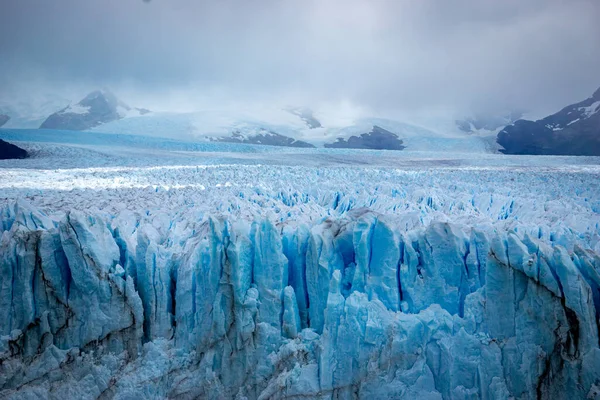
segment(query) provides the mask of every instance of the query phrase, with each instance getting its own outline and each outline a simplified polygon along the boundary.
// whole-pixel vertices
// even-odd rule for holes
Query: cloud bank
[[[5,0],[0,13],[0,85],[4,94],[16,97],[33,92],[79,92],[98,87],[108,87],[137,104],[161,109],[188,110],[214,102],[261,102],[310,105],[343,103],[385,114],[451,110],[459,112],[519,109],[550,111],[590,95],[600,83],[600,2],[593,0],[452,0],[146,0]]]

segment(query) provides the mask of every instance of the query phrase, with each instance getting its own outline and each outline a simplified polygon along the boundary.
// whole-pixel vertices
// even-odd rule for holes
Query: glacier
[[[107,168],[103,151],[77,145],[35,143],[39,158],[0,163],[0,398],[19,399],[42,398],[137,399],[147,398],[318,399],[388,398],[463,399],[600,398],[600,211],[599,160],[594,158],[538,158],[490,156],[479,158],[383,154],[380,160],[361,165],[372,153],[339,151],[227,154],[220,148],[213,164],[203,164],[207,155],[177,155],[177,149],[131,158],[128,152],[113,152]],[[77,166],[59,167],[66,153]],[[166,165],[166,155],[185,165]]]
[[[362,397],[435,398],[565,398],[574,394],[582,398],[596,391],[599,383],[598,311],[600,307],[600,256],[576,244],[570,253],[560,245],[552,246],[535,237],[437,222],[401,233],[385,217],[361,208],[345,216],[282,230],[267,218],[250,223],[209,216],[188,236],[161,233],[150,224],[113,226],[100,218],[71,210],[56,224],[38,211],[18,203],[4,212],[2,243],[1,342],[1,394],[9,398],[37,397],[49,392],[51,397],[114,398],[180,397],[185,398],[351,398]]]

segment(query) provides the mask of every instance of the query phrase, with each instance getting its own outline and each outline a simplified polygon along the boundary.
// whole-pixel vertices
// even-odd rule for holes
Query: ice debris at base
[[[502,230],[491,224],[470,225],[433,220],[410,228],[387,215],[363,207],[316,220],[285,224],[264,216],[248,219],[207,212],[196,221],[185,219],[164,222],[125,211],[111,219],[92,212],[66,211],[59,221],[22,202],[6,204],[0,212],[2,233],[0,251],[0,398],[86,398],[144,399],[148,398],[323,399],[383,398],[428,399],[556,399],[597,398],[600,385],[600,353],[598,331],[600,304],[600,254],[575,231],[564,231],[560,243],[524,230]]]

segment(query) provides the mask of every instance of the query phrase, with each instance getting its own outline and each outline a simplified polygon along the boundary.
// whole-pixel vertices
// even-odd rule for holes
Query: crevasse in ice
[[[565,235],[560,245],[527,232],[500,230],[491,225],[470,226],[437,221],[411,229],[400,228],[395,220],[366,208],[295,225],[274,222],[266,216],[248,220],[206,214],[193,230],[180,229],[171,222],[167,231],[125,212],[111,220],[91,213],[68,211],[58,222],[22,202],[6,206],[0,213],[2,232],[0,248],[0,398],[218,398],[257,399],[296,398],[335,399],[374,398],[467,399],[597,398],[600,386],[600,353],[598,331],[600,304],[600,254]]]

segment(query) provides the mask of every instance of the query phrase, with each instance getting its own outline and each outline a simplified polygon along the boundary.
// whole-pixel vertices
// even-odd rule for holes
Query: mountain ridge
[[[582,101],[566,106],[559,111],[544,118],[535,121],[525,120],[519,120],[512,124],[507,126],[498,133],[497,143],[503,147],[500,151],[505,154],[554,155],[584,155],[589,156],[600,155],[600,88],[594,92],[592,96]]]

